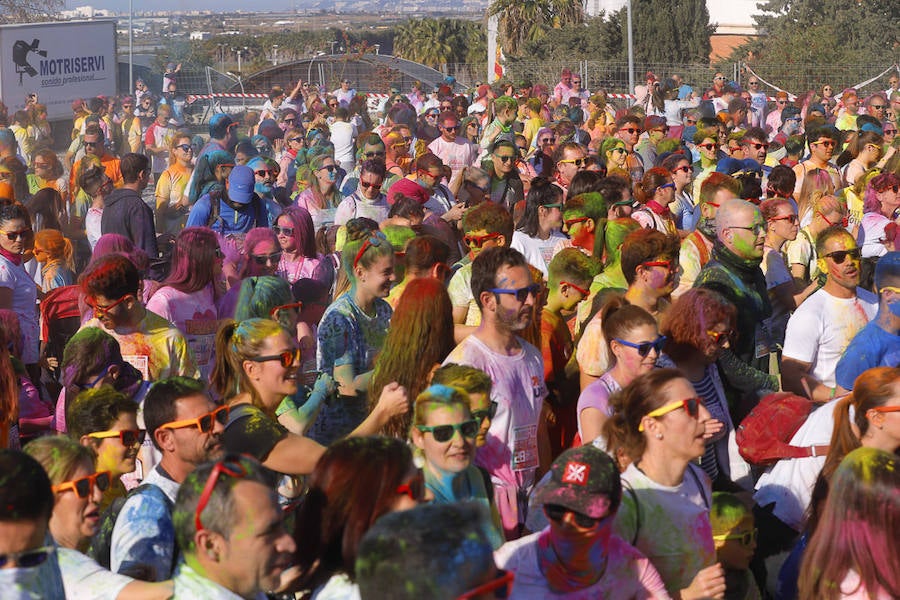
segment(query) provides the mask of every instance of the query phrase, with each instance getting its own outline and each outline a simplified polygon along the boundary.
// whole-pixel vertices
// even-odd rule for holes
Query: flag
[[[506,70],[502,63],[505,62],[505,55],[503,54],[502,47],[497,43],[496,54],[494,64],[494,73],[497,79],[504,77]]]

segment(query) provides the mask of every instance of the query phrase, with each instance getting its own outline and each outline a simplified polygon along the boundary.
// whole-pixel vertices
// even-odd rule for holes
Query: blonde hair
[[[88,465],[93,471],[95,458],[91,449],[66,436],[42,436],[28,443],[24,448],[24,452],[36,460],[44,468],[52,485],[57,485],[70,479],[75,471],[82,465]]]
[[[242,393],[248,393],[253,405],[263,409],[261,397],[245,373],[243,366],[243,361],[259,356],[265,340],[285,331],[279,323],[270,319],[255,318],[243,320],[239,323],[233,320],[228,320],[221,325],[217,333],[215,346],[216,358],[210,382],[213,390],[225,401]]]

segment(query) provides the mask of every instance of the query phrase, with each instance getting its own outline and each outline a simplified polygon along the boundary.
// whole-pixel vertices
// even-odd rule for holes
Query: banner
[[[101,95],[112,96],[116,93],[117,62],[115,20],[93,21],[54,22],[0,27],[0,95],[11,112],[24,109],[27,94],[36,93],[39,102],[47,106],[49,120],[71,119],[71,104],[73,100]]]

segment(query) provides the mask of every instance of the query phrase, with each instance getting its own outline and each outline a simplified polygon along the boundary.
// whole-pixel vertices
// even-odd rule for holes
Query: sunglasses
[[[870,108],[877,110],[882,110],[887,107],[885,106],[887,105],[876,105],[872,104],[874,105],[870,105]]]
[[[857,248],[850,250],[843,250],[831,252],[824,255],[826,257],[830,258],[838,265],[843,264],[848,257],[855,261],[859,261],[861,257],[861,250]]]
[[[436,442],[442,443],[450,441],[458,431],[463,438],[470,439],[475,438],[480,428],[480,422],[474,419],[470,419],[456,424],[451,425],[427,426],[417,425],[416,428],[423,433],[431,432]]]
[[[649,354],[651,350],[655,350],[658,357],[667,339],[667,336],[658,336],[655,341],[649,342],[634,343],[618,338],[614,338],[614,340],[623,345],[636,349],[638,353],[642,358],[646,358]]]
[[[15,552],[0,554],[0,570],[13,563],[20,568],[31,568],[36,567],[44,563],[51,554],[55,552],[55,546],[50,545],[27,550],[19,552]]]
[[[705,144],[698,144],[697,146],[700,148],[706,149],[707,150],[711,150],[715,149],[717,145],[713,143],[709,143]]]
[[[641,266],[648,267],[662,267],[669,271],[674,271],[676,264],[672,261],[649,261],[647,262],[641,263]]]
[[[885,128],[883,131],[884,135],[894,135],[896,134],[898,130],[896,129],[891,129]],[[34,165],[37,167],[37,164]]]
[[[727,228],[732,229],[739,229],[743,230],[750,231],[755,235],[758,235],[765,232],[765,223],[756,223],[751,226],[731,226]]]
[[[86,302],[92,309],[97,316],[105,316],[114,308],[125,301],[131,294],[126,294],[109,305],[103,306],[98,305],[94,300],[86,301]]]
[[[264,177],[276,174],[271,170],[257,170],[253,172],[255,173],[254,174],[259,177]],[[325,168],[327,167],[322,167]]]
[[[371,247],[378,247],[387,242],[385,235],[381,231],[377,231],[364,241],[353,262],[353,269],[357,267],[359,262],[367,250]]]
[[[751,81],[747,83],[749,84],[748,85],[754,86],[759,85],[759,82],[757,81]]]
[[[685,119],[685,123],[688,125],[695,125],[697,122],[697,120],[688,118],[689,119]]]
[[[482,248],[485,242],[498,238],[502,235],[499,233],[491,233],[481,236],[476,236],[470,235],[464,236],[464,240],[467,245],[471,246],[473,245],[478,248]]]
[[[720,332],[711,330],[707,330],[707,333],[715,344],[720,345],[729,340],[733,332],[731,331],[726,331]]]
[[[193,147],[188,144],[180,144],[175,146],[175,148],[179,149],[185,152],[193,151]]]
[[[282,120],[282,122],[288,124],[292,124],[296,122],[296,119],[294,118],[286,118]]]
[[[0,234],[4,235],[9,241],[15,241],[19,240],[24,241],[31,238],[34,234],[33,230],[27,229],[13,232],[1,231],[0,230]]]
[[[60,493],[69,489],[73,490],[78,498],[83,499],[88,498],[92,493],[95,485],[102,493],[110,487],[111,475],[110,471],[101,471],[80,479],[68,481],[52,486],[53,493]]]
[[[881,406],[879,407],[873,407],[871,410],[881,413],[900,412],[900,406]]]
[[[777,99],[776,104],[781,105],[783,105],[787,103],[787,101],[785,100],[778,100]]]
[[[568,286],[578,292],[584,297],[589,296],[590,292],[589,290],[568,281],[560,281],[560,283]]]
[[[745,547],[750,547],[757,543],[758,531],[755,527],[752,531],[748,531],[738,534],[729,534],[713,535],[713,540],[718,541],[739,540],[740,544]]]
[[[494,156],[503,163],[506,163],[514,161],[517,158],[513,155],[501,155],[495,154]],[[564,161],[559,161],[562,162]]]
[[[692,418],[698,418],[700,405],[703,405],[703,400],[698,397],[694,397],[686,399],[672,402],[650,412],[643,418],[655,418],[669,413],[679,409],[684,408],[688,415]],[[638,428],[640,432],[644,431],[643,419]]]
[[[450,132],[454,132],[459,130],[460,128],[459,124],[454,126],[444,126],[441,128],[445,131]]]
[[[577,526],[586,529],[594,528],[602,519],[593,518],[578,512],[559,505],[551,504],[546,504],[543,506],[544,512],[548,519],[561,524],[566,514],[573,514],[573,520]]]
[[[335,108],[339,105],[336,103],[328,103],[328,106],[334,108]]]
[[[566,163],[570,163],[577,167],[585,166],[588,162],[586,158],[580,158],[576,159],[562,159],[558,161],[558,164]]]
[[[269,312],[270,318],[275,318],[276,314],[280,311],[285,310],[296,310],[298,313],[302,310],[303,304],[302,302],[294,302],[273,307]]]
[[[490,592],[493,592],[493,597],[497,599],[504,599],[510,596],[514,579],[514,572],[502,570],[498,570],[496,578],[489,582],[458,596],[456,600],[468,600],[480,597]]]
[[[275,355],[269,355],[254,357],[247,360],[259,363],[263,362],[279,361],[283,368],[288,368],[296,362],[299,362],[301,357],[301,351],[298,347],[293,349],[285,351]]]
[[[423,502],[425,499],[425,482],[424,475],[421,469],[417,469],[415,474],[409,482],[398,485],[395,491],[399,495],[406,495],[411,500],[417,502]]]
[[[673,172],[678,172],[691,173],[692,171],[692,167],[688,165],[684,165],[673,170]]]
[[[304,142],[304,138],[302,137],[292,137],[294,138],[289,138],[289,141],[295,143],[302,143]]]
[[[534,283],[525,287],[516,289],[502,288],[489,288],[488,291],[495,294],[514,295],[518,302],[525,302],[529,296],[536,297],[540,290],[540,285]]]
[[[766,151],[769,147],[769,143],[747,143],[748,147],[751,147],[756,150],[765,149]]]
[[[272,227],[273,232],[277,235],[282,235],[288,237],[292,237],[294,234],[294,227],[282,227],[276,225]]]
[[[146,430],[133,429],[135,430],[123,430],[115,431],[111,430],[89,433],[87,437],[98,439],[119,438],[123,446],[130,447],[142,444],[145,438]]]
[[[83,145],[86,147],[95,147],[99,145],[101,143],[99,142],[95,142],[83,141]]]
[[[384,182],[378,183],[367,182],[362,180],[361,179],[359,183],[361,188],[367,189],[381,190],[383,183]]]
[[[329,173],[334,171],[337,169],[336,165],[327,165],[320,167],[319,171],[320,170],[327,170]]]
[[[261,266],[268,264],[277,264],[280,260],[283,252],[275,252],[275,253],[263,255],[251,255],[251,257],[256,264]]]
[[[226,405],[217,408],[211,412],[192,419],[188,419],[170,422],[159,426],[160,429],[179,429],[192,427],[196,427],[200,433],[208,433],[212,431],[216,422],[220,423],[224,426],[228,421],[230,407]]]
[[[198,502],[195,514],[195,530],[199,532],[203,529],[201,516],[209,501],[218,480],[221,475],[226,475],[236,479],[242,479],[248,476],[248,472],[246,467],[241,461],[240,456],[232,455],[215,464],[204,487]]]
[[[490,401],[489,408],[485,409],[475,410],[471,412],[472,418],[479,422],[479,425],[483,424],[486,419],[491,419],[491,420],[495,417],[498,404],[496,401]]]
[[[622,129],[620,130],[632,135],[638,134],[642,133],[640,129],[630,128],[626,128],[628,129]]]
[[[673,182],[669,182],[669,183],[664,184],[657,187],[657,190],[665,189],[670,188],[675,190],[676,186]]]
[[[786,220],[791,224],[799,224],[800,221],[798,216],[794,214],[786,215],[777,217],[773,217],[769,220],[772,222]]]
[[[556,142],[556,138],[554,137],[550,137],[552,138],[545,138],[540,140],[541,145],[542,144],[552,144]]]
[[[833,148],[836,146],[836,142],[832,140],[824,140],[820,141],[817,141],[810,144],[811,145],[821,145],[827,147]]]
[[[370,152],[367,152],[363,155],[367,158],[372,158],[379,157],[383,158],[385,156],[385,152],[383,151],[374,151]]]

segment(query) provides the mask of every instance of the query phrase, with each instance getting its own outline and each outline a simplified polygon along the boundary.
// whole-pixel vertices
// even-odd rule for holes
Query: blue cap
[[[886,254],[878,258],[875,268],[874,275],[874,281],[876,289],[880,291],[885,282],[886,278],[896,279],[900,277],[900,252],[894,251]]]
[[[253,170],[249,167],[245,165],[236,165],[229,174],[227,191],[229,199],[234,202],[245,205],[250,203],[254,195],[255,179]]]

